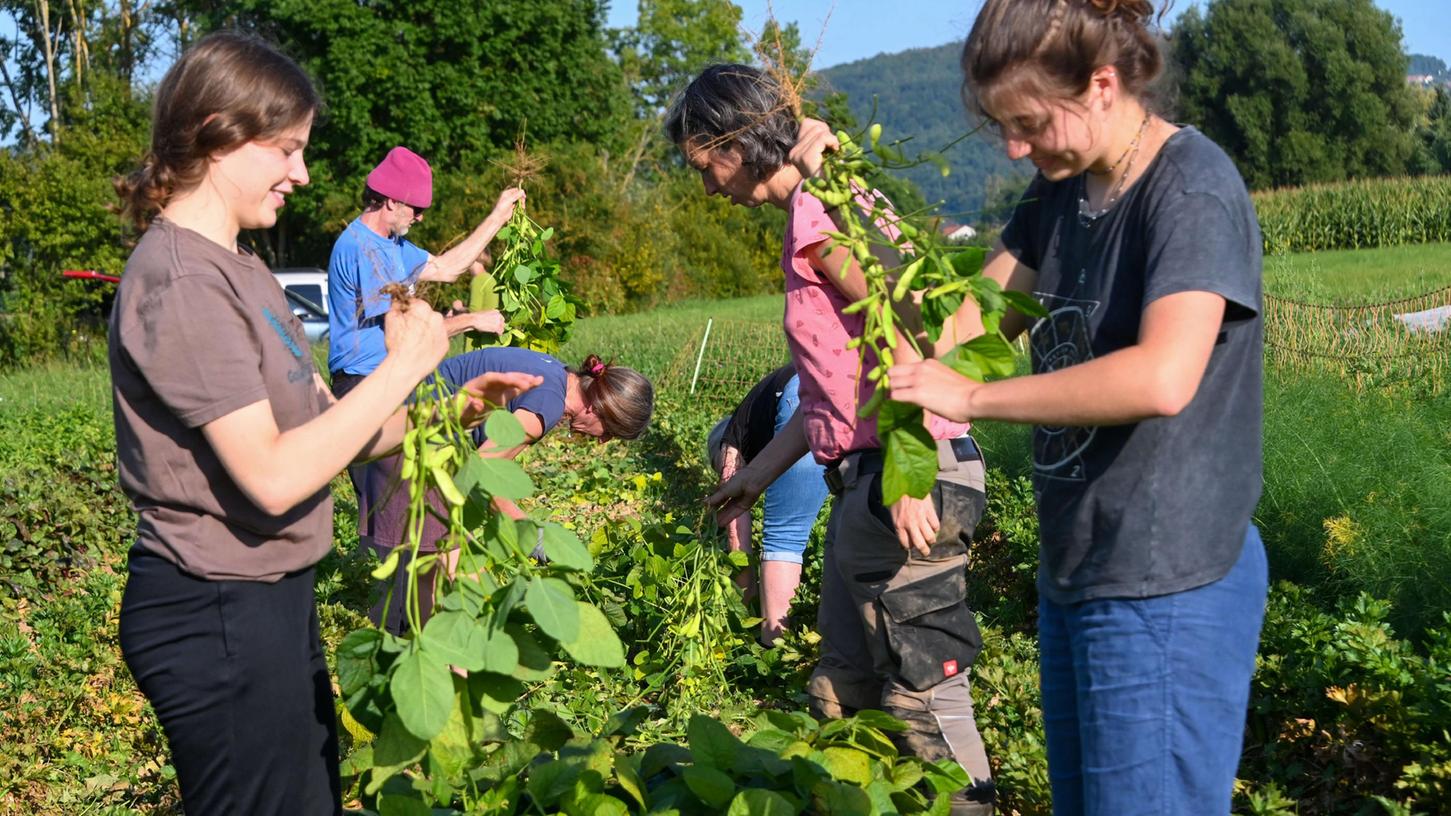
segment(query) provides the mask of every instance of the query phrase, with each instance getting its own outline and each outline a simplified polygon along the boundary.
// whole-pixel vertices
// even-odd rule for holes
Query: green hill
[[[961,42],[930,48],[921,48],[877,56],[822,70],[821,92],[841,91],[847,95],[852,112],[862,126],[872,119],[874,99],[876,107],[875,121],[882,122],[886,135],[893,138],[913,136],[909,151],[935,150],[968,132],[975,124],[960,102],[961,73],[958,63]],[[1031,164],[1009,162],[996,138],[985,131],[972,134],[945,153],[953,171],[946,179],[929,163],[904,172],[929,201],[945,201],[944,212],[954,220],[969,223],[976,221],[986,201],[1006,183],[1017,188],[1032,171]]]

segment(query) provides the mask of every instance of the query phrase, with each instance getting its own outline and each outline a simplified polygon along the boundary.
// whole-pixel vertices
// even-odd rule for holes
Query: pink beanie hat
[[[370,172],[367,178],[367,186],[382,195],[420,209],[432,206],[432,171],[427,161],[406,147],[397,146],[390,151],[382,162]]]

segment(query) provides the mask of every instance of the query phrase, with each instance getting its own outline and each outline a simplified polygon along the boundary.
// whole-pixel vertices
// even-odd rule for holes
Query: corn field
[[[1262,229],[1266,255],[1348,249],[1377,248],[1401,245],[1451,241],[1451,176],[1372,179],[1259,192],[1252,196]]]

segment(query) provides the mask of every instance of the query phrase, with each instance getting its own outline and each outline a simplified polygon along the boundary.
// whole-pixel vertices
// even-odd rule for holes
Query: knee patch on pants
[[[806,691],[811,699],[810,703],[813,714],[823,718],[845,718],[865,709],[878,709],[881,704],[883,680],[877,677],[866,679],[835,673],[824,667],[818,667],[807,683]]]

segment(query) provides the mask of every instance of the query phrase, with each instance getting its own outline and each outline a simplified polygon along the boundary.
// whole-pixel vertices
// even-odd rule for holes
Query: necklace
[[[1147,112],[1136,134],[1126,151],[1109,169],[1106,174],[1111,174],[1125,158],[1129,161],[1123,173],[1100,209],[1095,210],[1090,207],[1088,202],[1086,181],[1080,194],[1079,205],[1079,222],[1086,227],[1090,226],[1107,213],[1119,199],[1134,168],[1143,137],[1152,115]]]

